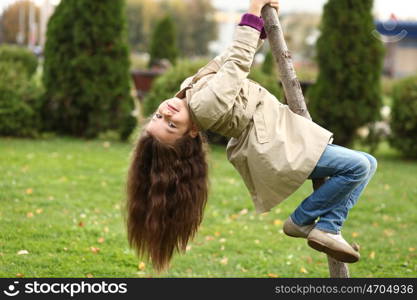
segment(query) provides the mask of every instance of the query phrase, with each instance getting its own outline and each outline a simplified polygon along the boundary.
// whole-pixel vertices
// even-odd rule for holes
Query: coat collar
[[[180,89],[174,96],[178,98],[182,98],[186,97],[186,92],[187,90],[192,88],[195,83],[202,78],[207,75],[217,73],[220,68],[220,66],[217,62],[216,60],[211,60],[208,64],[201,68],[199,70],[191,79],[188,79],[188,85],[186,81],[186,86]]]

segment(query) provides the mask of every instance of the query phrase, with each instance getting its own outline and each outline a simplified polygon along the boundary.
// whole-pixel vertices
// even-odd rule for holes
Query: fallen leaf
[[[34,216],[33,212],[29,212],[26,214],[27,218],[32,218]]]
[[[248,208],[247,210],[246,208],[242,210],[238,213],[241,215],[246,215],[248,212]]]
[[[229,218],[233,220],[237,219],[239,216],[238,214],[232,214],[234,215],[230,215]]]
[[[98,243],[104,243],[105,239],[103,237],[99,237],[98,239]]]
[[[303,267],[301,267],[300,270],[301,273],[307,274],[309,272]]]
[[[59,181],[60,182],[67,182],[68,181],[67,177],[64,176],[60,178]]]
[[[311,256],[307,256],[306,259],[308,263],[312,263],[313,261],[312,257]]]
[[[36,209],[36,213],[39,214],[41,214],[43,211],[43,209],[39,208],[40,209]]]
[[[259,244],[261,242],[258,240],[253,241],[256,243],[254,244]]]
[[[228,259],[229,258],[225,257],[224,258],[220,260],[220,263],[224,265],[228,264]]]
[[[108,141],[106,141],[103,143],[103,147],[105,148],[109,148],[111,145],[112,144]]]
[[[192,248],[192,246],[191,245],[187,245],[186,248],[186,250],[187,252],[191,250]]]
[[[235,182],[237,181],[233,178],[229,178],[227,179],[228,183],[233,184],[237,183]]]
[[[355,232],[352,232],[352,237],[355,238],[359,236],[359,233]]]
[[[19,250],[17,253],[17,255],[26,255],[30,253],[26,250]]]
[[[218,241],[221,243],[225,243],[226,241],[226,239],[224,238],[222,238]]]
[[[87,276],[85,277],[89,278],[93,278],[94,277],[93,274],[89,273],[85,275]]]
[[[375,251],[373,251],[369,254],[369,258],[371,259],[375,259]]]
[[[22,273],[18,273],[17,272],[16,277],[21,278],[23,278],[25,275]]]
[[[277,274],[273,273],[268,273],[268,277],[273,278],[278,278],[279,276]]]
[[[81,220],[78,224],[79,227],[84,227],[85,225],[86,224],[82,221]]]
[[[26,188],[26,194],[28,194],[29,195],[33,193],[33,189],[32,188],[28,188],[27,190]]]
[[[68,248],[64,247],[63,249],[64,251],[68,251]]]
[[[106,233],[110,232],[109,231],[109,228],[108,227],[104,227],[103,231]]]
[[[49,200],[51,201],[55,199],[54,198],[53,196],[49,196],[48,199]]]
[[[217,236],[217,237],[221,235],[221,233],[219,232],[215,232],[215,236]]]
[[[411,247],[408,249],[410,252],[414,252],[416,249],[417,248]]]
[[[140,262],[138,265],[138,269],[142,271],[146,268],[146,264],[144,262]]]
[[[384,229],[384,235],[386,235],[388,237],[392,236],[393,234],[394,236],[395,231],[390,229],[386,229],[385,231]]]
[[[214,240],[214,237],[212,236],[207,236],[206,235],[205,240],[208,241]]]
[[[283,222],[283,221],[279,219],[275,219],[277,220],[274,220],[274,225],[278,226],[282,224]]]
[[[100,252],[100,248],[91,246],[90,249],[92,252],[96,254]]]

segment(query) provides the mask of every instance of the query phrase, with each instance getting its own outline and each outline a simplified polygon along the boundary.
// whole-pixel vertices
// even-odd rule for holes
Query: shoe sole
[[[350,263],[354,263],[358,261],[359,259],[357,256],[344,252],[337,251],[330,248],[320,242],[313,239],[309,239],[308,241],[308,245],[312,248],[318,251],[323,252],[327,254],[337,260],[343,262]]]
[[[306,239],[308,235],[300,235],[302,234],[296,235],[299,233],[295,234],[292,234],[284,230],[282,231],[288,236],[296,238],[302,238]]]

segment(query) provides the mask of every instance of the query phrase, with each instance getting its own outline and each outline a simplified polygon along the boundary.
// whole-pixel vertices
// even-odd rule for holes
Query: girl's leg
[[[320,217],[320,221],[318,223],[320,229],[319,223],[323,222],[332,223],[333,228],[341,228],[348,215],[349,210],[356,204],[365,187],[366,187],[370,180],[373,176],[375,172],[377,167],[377,163],[376,159],[372,156],[364,152],[354,151],[361,154],[365,156],[368,160],[370,164],[370,169],[369,173],[364,181],[355,189],[353,191],[347,199],[346,203],[342,203],[327,213]]]
[[[317,178],[330,177],[325,184],[315,191],[300,204],[291,216],[294,223],[300,226],[311,224],[320,216],[324,216],[331,211],[339,209],[341,205],[349,205],[353,206],[358,199],[351,195],[359,196],[365,185],[361,189],[355,190],[368,179],[371,172],[371,164],[367,157],[361,153],[337,145],[329,144],[325,150],[317,165],[310,176],[311,179]],[[332,233],[338,233],[341,227],[336,224],[343,224],[343,214],[337,214],[336,221],[324,218],[319,221],[316,225],[318,229]]]
[[[349,210],[356,204],[364,189],[368,184],[371,179],[375,173],[377,168],[377,160],[371,155],[367,153],[359,151],[354,151],[361,154],[365,156],[368,160],[370,164],[370,171],[367,178],[364,183],[361,184],[358,188],[354,190],[353,195],[354,196],[349,199],[353,201],[348,201],[348,208]]]

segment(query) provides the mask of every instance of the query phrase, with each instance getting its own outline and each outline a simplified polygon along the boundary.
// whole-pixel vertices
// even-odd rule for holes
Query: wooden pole
[[[296,113],[311,120],[311,117],[307,109],[307,108],[299,81],[296,75],[291,56],[287,46],[277,12],[273,7],[267,5],[262,8],[262,16],[265,25],[264,27],[267,34],[272,53],[276,61],[289,108],[295,113]],[[349,273],[348,266],[344,263],[336,260],[327,255],[330,277],[335,278],[349,278]],[[313,180],[313,187],[316,191],[325,181],[325,178],[320,180]]]

